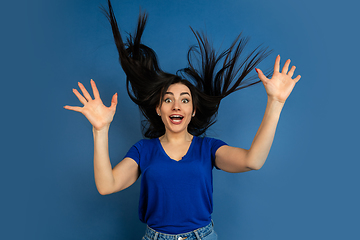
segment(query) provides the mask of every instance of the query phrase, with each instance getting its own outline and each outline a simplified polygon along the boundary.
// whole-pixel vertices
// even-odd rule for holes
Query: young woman
[[[102,103],[95,81],[91,80],[94,99],[80,82],[81,95],[76,89],[72,90],[84,107],[65,106],[64,108],[82,113],[93,126],[94,146],[94,170],[96,186],[100,194],[104,195],[120,191],[130,186],[142,175],[139,214],[140,220],[148,225],[144,239],[201,239],[208,240],[217,239],[211,218],[213,208],[212,199],[212,167],[234,173],[260,169],[267,158],[274,136],[280,113],[286,100],[300,77],[292,78],[295,70],[294,66],[289,69],[290,60],[286,61],[280,71],[280,56],[276,57],[273,74],[270,79],[259,69],[254,67],[270,53],[263,49],[255,49],[240,63],[239,58],[248,40],[238,37],[229,49],[217,56],[204,36],[193,30],[198,42],[198,48],[190,48],[188,56],[189,66],[180,70],[178,75],[169,74],[161,70],[157,63],[156,55],[152,49],[144,45],[140,41],[147,18],[145,14],[140,14],[137,30],[124,44],[109,0],[109,9],[106,13],[111,24],[122,67],[127,76],[127,87],[130,98],[137,104],[146,118],[143,128],[146,139],[141,140],[132,147],[121,162],[112,168],[109,157],[108,144],[108,132],[117,106],[117,93],[113,97],[109,108]],[[254,68],[265,88],[268,96],[268,101],[263,120],[249,150],[229,146],[221,140],[205,137],[201,137],[214,122],[221,99],[233,92],[257,83],[246,77]],[[197,69],[192,59],[193,54],[200,54],[200,61]],[[192,81],[185,80],[184,76]]]

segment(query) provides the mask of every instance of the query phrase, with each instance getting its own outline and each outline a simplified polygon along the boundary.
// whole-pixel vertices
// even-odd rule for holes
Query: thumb
[[[111,108],[116,108],[117,102],[118,104],[118,98],[117,100],[118,95],[119,94],[115,93],[112,98],[111,103],[110,109]]]
[[[258,74],[259,79],[264,83],[269,79],[263,74],[263,73],[260,69],[256,68],[255,69]]]

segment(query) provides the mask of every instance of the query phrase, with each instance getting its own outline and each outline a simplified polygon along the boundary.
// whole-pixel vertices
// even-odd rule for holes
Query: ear
[[[192,115],[192,117],[194,117],[196,112],[196,109],[194,109]]]
[[[156,108],[156,113],[157,111],[158,116],[161,116],[160,108],[159,104]]]

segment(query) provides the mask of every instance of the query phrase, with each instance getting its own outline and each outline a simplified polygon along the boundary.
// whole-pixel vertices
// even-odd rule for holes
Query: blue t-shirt
[[[141,188],[139,206],[139,216],[140,220],[159,232],[170,234],[177,234],[192,231],[198,228],[203,227],[210,223],[213,209],[213,189],[212,170],[214,166],[215,154],[218,148],[226,144],[223,141],[211,138],[202,138],[194,136],[191,144],[186,154],[180,161],[176,161],[170,158],[164,150],[158,138],[141,140],[131,147],[126,156],[136,161],[140,168],[142,176],[141,181]]]

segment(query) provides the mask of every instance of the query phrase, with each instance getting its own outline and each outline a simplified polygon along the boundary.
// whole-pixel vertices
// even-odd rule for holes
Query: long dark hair
[[[190,89],[196,114],[192,119],[188,126],[188,132],[196,136],[204,135],[207,129],[216,122],[216,117],[221,100],[225,97],[234,92],[260,82],[260,80],[254,81],[258,76],[246,77],[259,63],[271,53],[267,48],[258,47],[247,55],[243,57],[243,51],[249,39],[239,35],[228,49],[219,54],[215,52],[205,35],[195,31],[191,28],[197,40],[198,45],[190,47],[188,54],[188,67],[178,70],[176,74],[165,73],[159,66],[156,54],[151,48],[141,43],[141,39],[147,20],[147,14],[140,12],[138,20],[137,28],[134,34],[129,34],[125,44],[122,38],[117,23],[110,0],[108,0],[108,12],[103,6],[102,9],[110,22],[115,42],[119,55],[120,63],[127,77],[126,82],[127,90],[131,100],[137,104],[146,119],[142,123],[144,136],[150,138],[155,138],[161,136],[165,133],[165,127],[161,119],[156,112],[156,108],[159,104],[169,86],[175,83],[181,83],[185,85]]]

